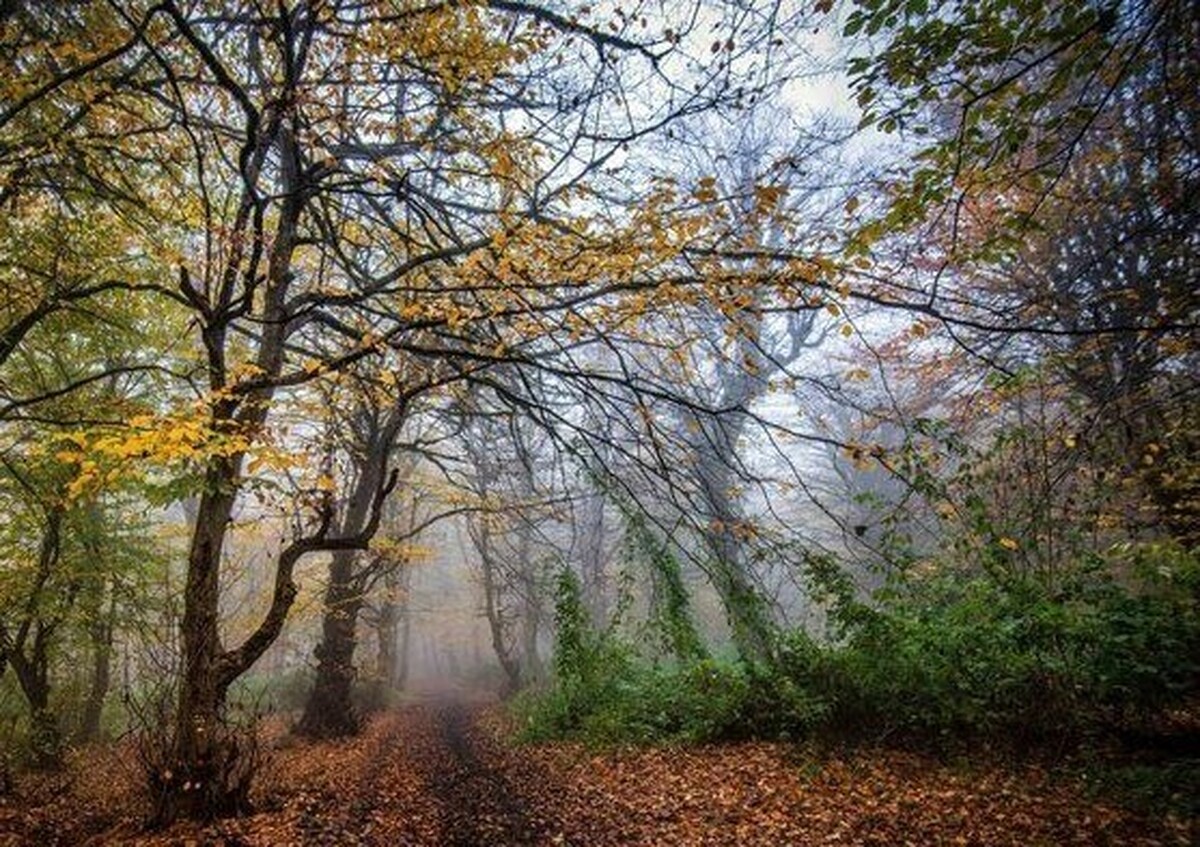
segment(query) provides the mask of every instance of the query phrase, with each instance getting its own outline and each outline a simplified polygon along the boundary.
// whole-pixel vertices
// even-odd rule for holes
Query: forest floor
[[[259,784],[254,815],[203,826],[190,824],[151,834],[141,830],[146,806],[131,745],[99,746],[76,752],[64,773],[24,777],[9,796],[0,796],[0,847],[125,844],[153,847],[199,845],[440,845],[447,847],[522,845],[1169,845],[1198,843],[1197,821],[1135,813],[1088,795],[1079,781],[1034,765],[959,765],[900,751],[873,749],[841,754],[807,752],[797,746],[759,742],[596,751],[572,744],[515,745],[499,711],[468,700],[432,699],[374,717],[359,737],[339,742],[299,743],[280,733]]]

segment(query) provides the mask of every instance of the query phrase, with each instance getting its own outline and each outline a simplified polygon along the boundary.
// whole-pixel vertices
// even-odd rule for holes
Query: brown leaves
[[[128,772],[115,768],[123,748],[89,751],[52,785],[27,778],[16,796],[0,799],[0,845],[91,843],[155,845],[432,845],[480,843],[499,845],[908,845],[1187,845],[1196,835],[1194,822],[1156,822],[1083,797],[1067,779],[1040,768],[955,767],[921,756],[882,749],[843,756],[816,756],[787,745],[757,742],[687,748],[669,747],[598,752],[570,743],[514,748],[500,712],[444,704],[412,707],[372,720],[361,737],[339,742],[297,743],[280,750],[257,798],[258,815],[204,826],[185,824],[157,834],[138,834],[139,802]]]
[[[1125,812],[1082,800],[1069,785],[1056,782],[1038,769],[957,771],[925,758],[888,751],[876,751],[845,758],[795,758],[790,748],[777,744],[749,743],[689,749],[650,749],[596,755],[562,744],[528,751],[563,783],[556,792],[568,843],[583,844],[887,844],[1141,844],[1186,843],[1144,827]]]

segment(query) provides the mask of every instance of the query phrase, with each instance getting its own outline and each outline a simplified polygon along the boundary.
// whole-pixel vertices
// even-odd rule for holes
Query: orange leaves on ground
[[[312,744],[284,738],[276,750],[256,800],[258,814],[210,825],[182,824],[162,833],[139,833],[138,821],[144,809],[128,747],[92,748],[76,758],[68,775],[24,779],[15,794],[0,799],[0,845],[89,843],[160,845],[434,845],[476,843],[507,845],[816,845],[1168,845],[1195,843],[1195,822],[1147,819],[1083,796],[1071,781],[1039,767],[952,766],[925,756],[888,750],[862,750],[849,755],[817,755],[790,745],[760,742],[599,752],[571,744],[514,747],[503,715],[443,699],[374,718],[358,738]]]

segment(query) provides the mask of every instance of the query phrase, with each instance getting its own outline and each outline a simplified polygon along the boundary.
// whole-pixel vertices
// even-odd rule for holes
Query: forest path
[[[549,784],[547,774],[536,772],[522,756],[480,725],[485,706],[479,699],[443,691],[428,694],[415,702],[373,720],[361,740],[313,746],[312,752],[337,750],[336,772],[314,771],[306,789],[287,797],[283,811],[287,825],[276,834],[279,843],[310,845],[437,845],[444,847],[501,847],[559,843],[544,818],[531,812],[526,789],[532,785],[541,793]],[[257,838],[241,842],[228,838],[227,843],[258,843]],[[297,774],[280,774],[280,782]],[[346,756],[346,746],[355,752]]]
[[[963,772],[918,756],[879,750],[864,758],[817,761],[788,746],[763,742],[598,751],[571,744],[515,746],[512,726],[488,700],[451,690],[428,693],[396,712],[376,717],[368,731],[369,754],[353,784],[331,796],[317,828],[302,830],[303,845],[438,845],[442,847],[491,847],[661,845],[701,845],[705,847],[843,844],[866,845],[1160,845],[1194,843],[1195,830],[1186,824],[1155,831],[1115,809],[1085,800],[1042,770]]]
[[[483,737],[476,726],[477,710],[462,702],[444,701],[426,707],[423,712],[433,720],[434,749],[417,762],[425,780],[438,804],[441,829],[440,843],[452,847],[473,847],[485,845],[530,845],[539,843],[541,834],[527,810],[525,801],[509,776],[513,763],[509,753]]]
[[[98,746],[81,751],[64,773],[27,778],[14,793],[0,799],[0,847],[131,844],[140,847],[525,847],[529,845],[705,847],[803,845],[1060,845],[1064,847],[1180,845],[1200,843],[1197,821],[1140,815],[1084,795],[1073,778],[1034,765],[961,767],[911,753],[880,749],[816,755],[794,746],[763,742],[593,750],[576,744],[514,745],[512,721],[490,703],[460,691],[433,692],[371,719],[358,737],[310,744],[276,731],[271,762],[257,780],[255,815],[207,824],[182,823],[165,831],[145,832],[146,799],[130,744]]]

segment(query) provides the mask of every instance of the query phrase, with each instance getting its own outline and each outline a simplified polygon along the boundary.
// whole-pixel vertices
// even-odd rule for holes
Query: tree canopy
[[[157,822],[238,812],[247,806],[254,761],[230,724],[230,698],[281,646],[310,599],[322,611],[315,681],[300,729],[315,737],[357,730],[352,693],[369,628],[392,684],[400,632],[409,632],[416,538],[454,527],[459,558],[474,568],[487,641],[512,691],[535,682],[552,693],[532,707],[531,724],[553,734],[632,724],[652,736],[691,707],[643,711],[620,692],[673,685],[699,698],[722,673],[729,693],[682,734],[813,731],[839,721],[928,733],[1046,726],[1028,708],[1040,679],[1055,693],[1043,719],[1102,723],[1194,694],[1200,469],[1196,468],[1200,246],[1197,6],[1177,1],[1029,3],[1024,0],[670,3],[374,0],[18,0],[0,5],[0,496],[10,519],[0,537],[0,673],[13,669],[39,761],[57,761],[63,734],[53,692],[75,655],[95,659],[84,736],[97,734],[116,643],[170,669],[146,763]],[[813,79],[841,99],[815,115]]]

